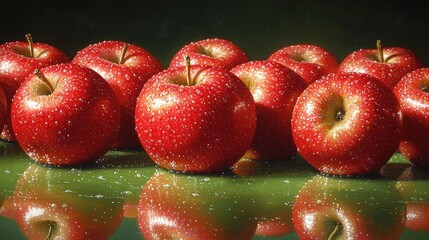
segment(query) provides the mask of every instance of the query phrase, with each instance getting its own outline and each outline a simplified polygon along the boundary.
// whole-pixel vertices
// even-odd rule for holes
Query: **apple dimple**
[[[42,96],[47,96],[53,94],[58,84],[58,81],[52,80],[47,79],[45,75],[38,69],[37,68],[34,72],[34,73],[40,81],[38,81],[34,84],[36,84],[35,89],[36,94]],[[52,82],[57,82],[54,84],[52,84]]]
[[[15,53],[26,57],[31,57],[30,50],[27,48],[20,47],[16,46],[14,46],[10,49]]]
[[[197,43],[198,47],[197,52],[200,54],[206,55],[207,56],[214,57],[216,56],[212,53],[214,52],[211,52],[209,48],[205,47],[198,43],[198,45]]]
[[[47,85],[41,82],[37,82],[37,85],[35,86],[34,87],[36,95],[41,96],[48,96],[52,94],[53,92],[46,86]]]
[[[336,124],[340,122],[344,119],[344,117],[346,112],[344,104],[344,100],[342,96],[338,94],[333,94],[330,99],[326,99],[326,107],[325,105],[326,110],[322,110],[322,116],[323,122],[324,122],[328,125],[329,129],[331,129],[338,125]]]
[[[116,64],[124,64],[125,62],[129,57],[125,57],[127,51],[130,45],[128,43],[124,43],[123,47],[122,47],[121,51],[107,51],[110,49],[108,49],[104,51],[100,51],[100,58]]]
[[[119,64],[119,56],[117,54],[110,52],[108,52],[104,51],[100,53],[100,58],[101,58],[107,61],[114,63]]]
[[[302,54],[296,53],[292,54],[291,54],[290,58],[291,56],[291,60],[292,59],[299,62],[309,62],[307,58],[304,58],[306,57]]]
[[[55,221],[47,220],[43,220],[45,221],[41,221],[34,224],[34,229],[40,229],[39,232],[40,236],[45,236],[45,239],[51,239],[55,236],[58,235],[59,231],[57,224]]]
[[[371,51],[367,53],[366,58],[372,61],[376,62],[380,62],[377,56],[377,53],[375,51]]]
[[[193,70],[189,65],[189,68],[185,67],[178,67],[175,76],[172,77],[164,80],[168,81],[167,82],[175,85],[179,85],[185,87],[192,87],[197,85],[202,81],[203,81],[205,74],[205,68],[198,68],[198,71],[193,71]]]
[[[11,51],[16,54],[18,54],[28,58],[41,58],[43,55],[44,54],[48,52],[46,50],[42,50],[38,48],[34,48],[34,56],[31,56],[31,53],[29,49],[30,48],[18,46],[13,46],[12,48],[11,46]]]
[[[428,93],[429,93],[429,83],[424,83],[422,87],[421,88],[422,91]]]

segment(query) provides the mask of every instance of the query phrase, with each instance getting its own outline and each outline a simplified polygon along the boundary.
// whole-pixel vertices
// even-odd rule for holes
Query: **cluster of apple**
[[[318,46],[305,44],[287,46],[275,52],[266,60],[251,61],[241,48],[229,40],[214,38],[192,42],[182,47],[173,57],[165,70],[157,58],[141,47],[121,41],[105,41],[91,45],[79,51],[71,60],[58,49],[46,44],[36,43],[28,35],[28,42],[8,42],[0,46],[0,83],[5,93],[0,92],[0,112],[5,125],[1,137],[6,140],[17,141],[25,152],[37,162],[58,165],[81,164],[94,161],[112,148],[133,148],[141,145],[155,163],[164,168],[184,172],[217,172],[227,170],[243,157],[259,160],[279,160],[298,153],[315,168],[328,174],[351,175],[372,173],[379,170],[398,149],[414,164],[429,165],[429,71],[412,51],[399,47],[383,48],[378,40],[376,49],[361,49],[352,53],[340,63],[331,52]]]
[[[71,59],[61,50],[45,43],[33,43],[31,36],[26,34],[28,42],[8,42],[0,45],[0,84],[5,93],[7,109],[1,138],[8,141],[17,141],[24,151],[33,159],[38,162],[55,165],[73,165],[91,162],[103,155],[111,148],[120,147],[133,147],[140,146],[134,126],[134,111],[136,99],[145,81],[163,68],[159,60],[147,51],[141,47],[117,41],[109,41],[98,43],[83,49]]]

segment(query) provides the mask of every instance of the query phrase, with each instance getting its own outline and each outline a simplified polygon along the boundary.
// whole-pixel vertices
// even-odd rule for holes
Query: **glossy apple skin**
[[[36,240],[51,239],[77,239],[81,240],[98,239],[108,239],[119,226],[122,220],[122,203],[120,199],[110,197],[105,195],[99,196],[97,191],[91,192],[87,190],[84,195],[82,192],[64,191],[66,186],[58,184],[60,183],[65,184],[61,174],[68,171],[70,169],[52,168],[38,164],[31,164],[21,177],[17,183],[13,199],[15,221],[20,229],[28,238]],[[49,224],[53,224],[51,234],[49,238]],[[68,179],[67,183],[73,182]]]
[[[407,203],[407,211],[406,228],[413,230],[421,231],[425,231],[429,230],[429,202],[427,201],[423,203]]]
[[[261,221],[259,222],[255,231],[255,235],[260,236],[281,236],[286,235],[292,232],[294,232],[294,228],[290,226],[290,224],[288,220],[280,219],[282,220],[274,219],[268,219],[270,220]]]
[[[377,49],[361,49],[353,52],[346,56],[340,64],[337,72],[355,72],[366,73],[379,79],[388,86],[393,89],[396,84],[403,76],[412,71],[423,67],[423,63],[418,58],[411,50],[399,47],[383,48],[384,62],[380,62],[377,57]]]
[[[201,65],[219,67],[229,70],[235,66],[245,62],[249,61],[249,59],[245,52],[236,44],[231,41],[225,39],[212,38],[201,40],[189,43],[182,47],[172,58],[169,66],[170,68],[175,67],[184,66],[184,55],[188,55],[191,61],[191,65]]]
[[[255,231],[257,222],[252,215],[250,200],[239,193],[235,194],[227,189],[230,183],[227,179],[218,178],[214,176],[201,175],[193,177],[182,174],[177,174],[161,170],[153,175],[143,188],[137,209],[137,219],[140,231],[146,240],[171,239],[212,240],[232,240],[239,239],[243,240],[250,239]]]
[[[9,106],[16,91],[21,83],[37,68],[42,68],[51,65],[61,63],[66,63],[70,62],[69,57],[61,50],[51,45],[44,43],[33,43],[35,57],[30,57],[29,45],[27,42],[15,41],[13,42],[7,42],[0,45],[0,86],[2,86],[5,92],[7,100]],[[10,121],[10,109],[8,109],[6,116],[6,124],[0,136],[1,139],[9,141],[16,141]]]
[[[203,66],[191,66],[191,75],[195,80],[196,85],[188,86],[186,82],[185,67],[172,68],[165,70],[151,78],[144,86],[137,101],[136,112],[136,124],[137,132],[143,147],[153,161],[163,168],[177,171],[190,172],[220,172],[226,170],[235,164],[246,152],[252,141],[256,126],[255,104],[252,95],[243,82],[230,72],[219,68]]]
[[[400,132],[402,121],[402,116],[398,101],[392,90],[375,78],[369,75],[360,73],[334,73],[326,76],[307,87],[298,99],[293,111],[292,122],[293,137],[299,153],[304,159],[321,172],[337,175],[357,175],[374,173],[387,163],[398,147],[400,139]],[[344,115],[343,120],[336,120],[337,111],[343,111]]]
[[[395,87],[394,91],[399,101],[403,117],[403,122],[402,135],[399,149],[404,156],[411,162],[414,164],[424,166],[429,166],[429,85],[429,68],[422,68],[409,73],[402,78]]]
[[[404,228],[406,213],[406,209],[399,193],[396,189],[393,182],[385,181],[375,181],[369,178],[340,178],[316,175],[303,186],[297,195],[292,210],[292,218],[295,230],[300,239],[326,239],[330,236],[334,239],[398,239]],[[337,223],[341,228],[335,233],[335,227]]]
[[[16,141],[15,135],[14,135],[12,127],[10,113],[10,109],[12,102],[13,97],[15,94],[21,83],[21,82],[9,76],[0,73],[0,85],[3,89],[4,95],[5,93],[6,103],[6,110],[4,113],[4,126],[2,131],[0,134],[0,138],[3,140],[12,142]]]
[[[35,75],[31,75],[19,88],[13,100],[11,113],[13,129],[19,144],[28,156],[39,163],[55,165],[75,165],[93,162],[108,151],[118,132],[120,117],[119,106],[112,90],[104,79],[93,70],[73,64],[59,64],[46,67],[40,70],[51,83],[56,87],[53,93],[49,95],[46,85]]]
[[[291,124],[291,120],[293,108],[298,97],[303,92],[307,85],[301,77],[293,71],[278,63],[264,60],[262,61],[252,61],[241,64],[233,68],[231,72],[237,76],[244,82],[251,92],[255,102],[257,123],[255,135],[250,149],[246,152],[245,157],[257,160],[278,160],[285,159],[286,157],[296,153],[296,147],[292,138]]]
[[[6,120],[7,106],[6,97],[2,87],[1,88],[1,84],[0,87],[0,130],[1,132],[3,128]]]
[[[117,148],[132,148],[139,147],[140,143],[135,128],[135,107],[137,98],[145,82],[153,75],[163,70],[163,66],[157,58],[149,52],[141,47],[130,43],[125,55],[125,62],[119,63],[121,52],[125,42],[117,41],[105,41],[93,44],[77,52],[72,62],[92,69],[101,75],[109,84],[113,90],[118,100],[121,110],[121,122],[118,136],[112,147]]]
[[[308,44],[299,44],[295,45],[286,46],[276,51],[269,56],[268,60],[274,61],[279,63],[291,69],[300,75],[308,85],[316,80],[330,73],[333,73],[337,71],[339,64],[338,60],[332,53],[325,49],[319,46]]]

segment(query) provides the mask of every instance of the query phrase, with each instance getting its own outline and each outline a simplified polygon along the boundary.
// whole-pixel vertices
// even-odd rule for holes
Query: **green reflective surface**
[[[25,239],[26,235],[38,240],[58,235],[69,236],[74,239],[298,239],[296,230],[327,237],[331,235],[344,237],[352,233],[372,239],[424,239],[429,237],[429,174],[427,170],[412,166],[399,154],[395,154],[387,165],[378,174],[364,177],[343,178],[321,175],[297,156],[281,162],[258,162],[242,159],[231,171],[221,174],[199,175],[173,173],[156,167],[143,151],[111,151],[94,164],[70,168],[49,167],[35,163],[26,156],[15,143],[0,142],[0,200],[2,204],[0,220],[0,229],[5,239]]]

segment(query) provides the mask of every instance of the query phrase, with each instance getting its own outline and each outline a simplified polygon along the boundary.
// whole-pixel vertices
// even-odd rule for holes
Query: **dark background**
[[[56,46],[64,51],[72,58],[78,50],[90,44],[105,40],[120,40],[136,44],[146,49],[160,59],[164,66],[168,66],[170,59],[179,48],[192,41],[216,37],[230,40],[242,47],[252,60],[266,59],[271,53],[287,45],[303,43],[316,44],[332,52],[341,61],[348,53],[361,48],[375,48],[375,41],[380,38],[386,46],[398,46],[408,48],[415,52],[428,67],[429,65],[429,22],[424,2],[403,1],[399,3],[376,1],[277,1],[270,0],[260,1],[251,0],[227,1],[123,1],[119,0],[103,1],[57,1],[50,4],[35,0],[31,2],[13,0],[3,0],[1,4],[1,20],[0,43],[18,40],[25,41],[24,34],[31,33],[35,42],[43,42]]]

